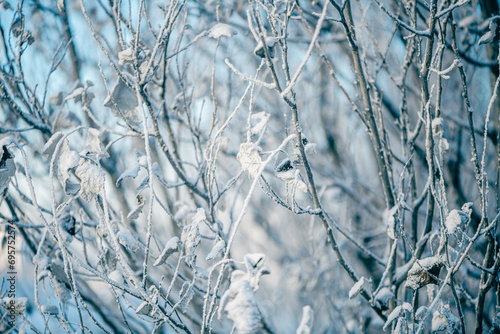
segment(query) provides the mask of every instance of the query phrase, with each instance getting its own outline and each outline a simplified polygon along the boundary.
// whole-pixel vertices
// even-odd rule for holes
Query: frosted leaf
[[[58,307],[55,305],[48,304],[46,305],[41,305],[40,309],[41,311],[41,313],[51,315],[58,315],[59,311]]]
[[[267,113],[263,111],[262,112],[256,113],[251,115],[250,119],[252,120],[256,120],[259,122],[252,127],[251,128],[251,134],[253,135],[258,134],[264,131],[266,127],[270,117],[270,114]]]
[[[238,334],[248,334],[257,332],[260,326],[261,316],[256,301],[254,292],[248,280],[243,279],[235,282],[232,282],[229,288],[224,294],[221,299],[219,311],[219,319],[224,315],[233,322]]]
[[[65,139],[62,145],[59,156],[58,161],[58,169],[57,167],[58,173],[58,178],[61,183],[64,187],[68,194],[67,182],[70,177],[70,170],[78,166],[80,158],[79,154],[77,152],[70,150],[67,138]]]
[[[135,189],[139,191],[149,187],[149,181],[150,179],[148,174],[139,185],[139,186]]]
[[[311,330],[313,323],[314,316],[313,311],[309,305],[303,307],[302,312],[302,316],[301,321],[296,331],[296,334],[311,334],[312,332]]]
[[[382,287],[377,293],[374,298],[376,302],[383,309],[388,309],[389,304],[390,300],[394,298],[395,296],[391,289],[387,287]]]
[[[275,171],[275,172],[279,178],[278,174],[284,174],[289,171],[294,169],[295,168],[289,158],[286,158],[283,160],[276,166]]]
[[[33,257],[33,263],[36,267],[37,265],[37,270],[43,270],[45,269],[51,264],[52,260],[48,257],[42,254],[39,254]]]
[[[64,133],[59,131],[59,132],[54,133],[46,143],[43,148],[41,153],[45,156],[50,159],[55,151],[56,147],[60,140],[64,137]]]
[[[240,151],[237,156],[237,158],[241,165],[244,171],[248,171],[251,178],[255,178],[258,175],[262,162],[260,155],[259,156],[260,147],[259,147],[252,143],[242,143],[240,146]]]
[[[168,184],[164,178],[163,173],[158,163],[156,162],[155,161],[152,165],[152,170],[153,172],[161,183],[165,186],[168,186]]]
[[[191,282],[187,282],[187,281],[183,283],[183,284],[179,294],[180,296],[180,302],[179,300],[181,311],[184,313],[186,313],[188,305],[194,295],[193,283]]]
[[[407,331],[405,332],[404,328],[405,322],[406,324],[405,318],[401,318],[403,317],[399,318],[394,329],[393,334],[404,334],[409,332]]]
[[[192,224],[198,224],[205,220],[206,220],[206,216],[205,211],[203,208],[198,208],[196,213],[191,220]]]
[[[403,309],[401,305],[400,305],[396,307],[395,307],[393,311],[391,312],[387,318],[387,320],[384,325],[383,328],[384,331],[387,330],[392,323],[392,322],[398,318],[399,318],[403,311]]]
[[[127,215],[127,218],[133,220],[133,219],[137,219],[142,212],[143,209],[145,204],[144,201],[143,197],[137,194],[138,206]]]
[[[304,147],[305,152],[308,154],[316,153],[317,144],[315,143],[307,143]]]
[[[65,240],[66,243],[71,243],[76,232],[76,222],[75,218],[71,215],[70,214],[66,214],[64,215],[58,219],[58,225],[60,229],[62,235]]]
[[[395,206],[388,210],[384,210],[383,217],[384,222],[387,228],[387,233],[390,238],[394,240],[396,240],[397,239],[396,234],[396,222],[395,213],[396,215],[398,209],[398,205]]]
[[[428,307],[424,306],[420,306],[417,310],[415,314],[416,321],[417,320],[423,320],[426,315],[428,311]]]
[[[144,315],[148,316],[152,310],[152,308],[149,302],[148,301],[144,301],[139,305],[135,311],[136,314],[140,315]]]
[[[118,53],[119,62],[119,65],[123,66],[124,65],[132,65],[133,63],[133,49],[134,48],[130,47]]]
[[[7,146],[3,145],[2,148],[2,154],[0,160],[0,195],[7,189],[10,182],[10,178],[15,175],[16,169],[15,163],[13,158],[14,158],[13,154],[8,150]]]
[[[55,124],[54,123],[54,128],[60,129],[64,129],[73,128],[82,124],[79,118],[73,113],[68,111],[64,111],[54,118]]]
[[[87,81],[85,87],[81,87],[77,88],[69,95],[65,98],[66,102],[68,100],[72,100],[72,99],[76,102],[82,102],[82,104],[89,106],[93,100],[95,96],[92,92],[88,91],[88,87],[89,88],[93,86],[93,84],[91,81]]]
[[[76,176],[80,179],[80,183],[81,187],[80,194],[81,198],[87,201],[91,201],[96,195],[101,193],[104,188],[105,180],[105,174],[103,170],[97,165],[91,162],[84,162],[79,165],[75,172]]]
[[[119,231],[117,234],[118,242],[130,251],[134,253],[139,249],[139,244],[136,238],[129,233],[124,231]]]
[[[106,98],[104,102],[104,106],[110,108],[115,116],[120,118],[129,124],[135,125],[139,125],[139,120],[135,109],[138,105],[137,97],[135,91],[130,88],[121,78],[118,78],[110,94]]]
[[[290,159],[286,158],[275,168],[275,173],[277,177],[283,180],[293,188],[297,188],[302,191],[307,193],[308,189],[307,190],[307,185],[303,182],[302,178],[298,169],[294,167]]]
[[[137,177],[140,170],[140,166],[138,165],[136,165],[124,171],[119,177],[116,182],[116,186],[118,187],[120,186],[122,181],[126,178],[135,178]]]
[[[158,258],[154,263],[155,264],[152,265],[157,266],[161,265],[165,263],[169,256],[178,251],[181,242],[178,237],[175,236],[170,239],[165,246],[162,252]]]
[[[259,283],[261,275],[269,274],[270,272],[269,268],[265,267],[264,264],[265,259],[265,255],[260,253],[255,253],[251,254],[246,254],[244,257],[244,261],[247,272],[247,279],[255,292],[259,287]]]
[[[455,234],[460,227],[468,221],[468,215],[464,212],[463,211],[454,209],[450,212],[446,218],[445,224],[446,228],[446,232],[449,234]]]
[[[211,251],[209,253],[206,258],[207,261],[212,260],[216,258],[218,254],[224,254],[225,252],[225,247],[226,245],[224,240],[219,240],[213,247]]]
[[[495,40],[497,29],[497,18],[491,18],[489,21],[489,31],[484,34],[480,39],[478,43],[479,45],[483,44],[487,44],[492,42]]]
[[[103,146],[101,141],[99,137],[101,133],[99,130],[93,128],[89,128],[88,130],[86,142],[86,147],[89,153],[90,152],[96,154],[97,156],[108,157],[109,157],[109,155],[106,151],[105,147]]]
[[[256,269],[257,269],[263,265],[265,260],[265,254],[259,253],[253,253],[251,254],[246,254],[244,257],[244,261],[247,271],[247,272],[251,272]]]
[[[413,308],[412,305],[407,302],[405,302],[402,304],[402,308],[407,311],[409,312],[413,312]]]
[[[209,272],[203,268],[198,266],[195,266],[195,270],[194,274],[197,278],[201,279],[206,280],[209,278]]]
[[[405,284],[407,288],[415,290],[429,284],[433,284],[438,283],[436,279],[439,275],[441,269],[444,264],[439,257],[433,256],[420,260],[416,261],[408,272],[407,280]]]
[[[192,223],[185,227],[184,226],[183,232],[181,238],[182,242],[183,242],[186,253],[186,255],[190,255],[193,254],[196,248],[200,242],[201,241],[198,224],[194,224]]]
[[[27,303],[27,299],[26,297],[22,297],[14,298],[4,297],[2,300],[4,304],[4,306],[10,310],[12,310],[17,314],[22,314],[26,309]],[[14,305],[11,309],[10,305]]]
[[[217,39],[221,37],[231,37],[238,34],[238,31],[230,25],[222,23],[217,23],[210,29],[208,35],[209,37]]]
[[[366,277],[361,277],[353,286],[350,290],[349,293],[349,299],[352,299],[358,295],[365,289],[369,291],[371,291],[371,280],[364,278]]]
[[[52,292],[55,297],[64,302],[65,302],[71,299],[71,293],[70,291],[65,284],[60,282],[56,281],[54,285],[53,286],[53,292]]]
[[[448,325],[448,321],[447,320],[439,311],[435,311],[433,315],[431,328],[432,332],[442,331],[447,329]]]
[[[265,43],[268,49],[269,55],[273,59],[275,54],[274,50],[274,46],[277,42],[277,38],[273,37],[266,37],[265,39]],[[265,58],[265,54],[264,47],[263,43],[259,40],[258,44],[254,50],[254,54],[262,58]]]

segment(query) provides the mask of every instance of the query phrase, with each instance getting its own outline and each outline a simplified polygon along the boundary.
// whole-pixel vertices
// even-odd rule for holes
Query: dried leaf
[[[70,177],[70,170],[71,170],[78,166],[80,158],[79,154],[77,152],[73,151],[69,148],[69,144],[67,139],[65,139],[59,152],[57,174],[59,180],[65,189],[68,194],[68,185],[72,186],[70,182],[69,185],[67,182]]]
[[[366,277],[361,277],[353,286],[350,290],[349,293],[349,299],[352,299],[358,295],[365,289],[369,291],[371,291],[371,280],[364,278]]]
[[[86,201],[90,201],[97,195],[101,193],[104,188],[105,180],[105,174],[103,170],[97,165],[91,162],[86,161],[79,165],[75,172],[76,176],[80,179],[80,183],[81,187],[80,194],[81,198]]]
[[[20,36],[22,34],[23,28],[23,21],[20,17],[16,17],[12,22],[11,27],[10,29],[12,33],[16,38]]]
[[[180,302],[179,300],[181,311],[184,313],[186,313],[188,305],[194,295],[193,283],[191,282],[187,282],[187,281],[183,283],[183,284],[180,291]]]
[[[170,239],[165,246],[162,252],[158,258],[154,263],[155,264],[152,265],[157,266],[161,265],[165,263],[169,256],[178,251],[181,244],[181,242],[178,237],[175,236]]]
[[[479,45],[483,44],[487,44],[492,42],[495,40],[497,31],[497,21],[498,17],[494,17],[496,18],[491,18],[489,21],[489,31],[484,34],[480,39],[478,43]]]
[[[260,147],[259,147],[252,143],[242,143],[240,146],[240,151],[237,156],[237,158],[241,165],[244,171],[248,171],[251,178],[255,178],[258,175],[262,162],[260,155],[259,156]]]
[[[88,131],[87,135],[86,144],[87,151],[100,157],[109,157],[109,154],[108,154],[99,137],[101,133],[99,130],[93,128],[89,128]]]
[[[127,218],[133,220],[133,219],[137,219],[142,212],[143,208],[145,204],[143,197],[137,194],[138,206],[127,215]]]
[[[136,238],[129,233],[124,231],[118,231],[117,236],[119,243],[125,247],[125,248],[134,253],[139,249],[139,244]]]
[[[121,78],[118,78],[110,94],[106,98],[104,102],[104,106],[110,108],[115,116],[119,117],[123,120],[128,124],[134,125],[138,125],[139,123],[137,112],[135,109],[138,105],[137,97],[135,91],[130,88]]]
[[[407,288],[415,290],[429,284],[433,284],[438,283],[436,279],[439,275],[440,271],[443,266],[443,261],[439,257],[433,256],[420,260],[416,261],[408,272],[407,280],[405,284]]]
[[[64,133],[59,131],[53,134],[44,146],[42,150],[42,154],[46,156],[47,158],[51,159],[52,156],[55,150],[57,145],[62,138],[64,137]]]
[[[206,259],[207,261],[215,259],[219,253],[222,254],[224,254],[226,245],[224,240],[219,240],[214,246],[207,256]]]
[[[135,179],[137,177],[140,170],[140,166],[138,165],[136,165],[124,171],[119,177],[116,182],[116,186],[118,187],[120,186],[122,181],[127,178],[133,178]]]

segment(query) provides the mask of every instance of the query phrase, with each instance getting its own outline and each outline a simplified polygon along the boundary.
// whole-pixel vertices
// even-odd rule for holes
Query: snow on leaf
[[[224,240],[219,240],[213,247],[211,251],[209,253],[206,258],[207,261],[215,259],[219,253],[222,254],[224,254],[226,245]]]
[[[302,312],[302,316],[301,321],[296,331],[296,334],[311,334],[311,330],[313,323],[314,316],[314,312],[313,311],[309,305],[307,305],[303,307]]]
[[[120,285],[124,285],[126,284],[125,280],[123,276],[118,270],[115,270],[108,274],[108,278],[117,283]],[[121,289],[117,289],[116,291],[121,294],[125,293]]]
[[[181,311],[184,313],[186,313],[188,305],[194,295],[193,283],[191,282],[187,282],[187,281],[183,283],[183,284],[180,291],[180,302],[179,300]]]
[[[349,299],[352,299],[358,295],[364,290],[362,289],[368,289],[366,290],[371,291],[371,280],[364,278],[366,277],[361,277],[353,286],[350,290],[349,293]]]
[[[142,212],[143,208],[145,204],[143,197],[137,194],[138,206],[127,215],[127,218],[133,220],[133,219],[137,219]]]
[[[73,113],[68,111],[63,111],[58,115],[54,118],[55,124],[54,123],[54,128],[60,129],[64,129],[73,128],[82,124],[81,123],[80,119]]]
[[[48,158],[51,159],[52,156],[55,150],[57,145],[62,138],[64,137],[64,133],[59,131],[53,134],[44,146],[42,150],[42,154]]]
[[[194,273],[196,277],[201,279],[206,280],[209,278],[209,272],[203,268],[198,266],[195,266],[195,271]]]
[[[407,311],[409,312],[413,312],[413,308],[412,305],[407,302],[405,302],[402,304],[402,308]]]
[[[136,238],[129,233],[124,231],[118,231],[117,236],[119,243],[125,247],[130,251],[134,253],[139,249],[139,244]]]
[[[442,331],[447,329],[448,325],[448,321],[447,320],[439,311],[435,311],[433,314],[432,323],[431,328],[432,332]]]
[[[455,234],[460,227],[462,225],[466,223],[468,219],[468,215],[464,212],[463,211],[454,209],[450,212],[446,218],[445,224],[446,228],[446,232],[449,234]]]
[[[400,304],[399,306],[395,307],[393,311],[391,312],[387,318],[387,320],[384,325],[383,328],[384,331],[387,330],[393,321],[397,319],[402,313],[403,308],[402,307]]]
[[[71,297],[71,293],[69,289],[67,288],[66,284],[56,281],[53,285],[53,289],[52,294],[58,299],[64,302],[68,301]]]
[[[118,53],[119,61],[119,65],[123,66],[124,65],[132,65],[133,63],[133,48],[131,47],[128,48]]]
[[[388,308],[390,300],[394,298],[395,296],[391,289],[387,287],[382,287],[377,293],[374,298],[375,300],[381,308],[386,309]]]
[[[111,109],[114,115],[120,118],[129,124],[134,125],[139,125],[139,120],[135,109],[138,105],[138,102],[136,94],[121,78],[118,78],[110,94],[106,98],[103,105]]]
[[[238,334],[248,334],[257,332],[260,326],[261,316],[257,304],[255,294],[248,280],[243,279],[235,282],[232,282],[229,288],[224,294],[221,299],[219,311],[219,319],[224,315],[233,322]]]
[[[59,312],[59,310],[57,306],[55,305],[48,304],[46,305],[41,305],[41,308],[40,306],[41,313],[51,315],[57,315]]]
[[[80,194],[81,198],[87,201],[91,201],[96,195],[101,193],[104,187],[105,181],[105,174],[103,170],[97,165],[91,162],[86,161],[79,165],[75,172],[76,176],[80,179],[80,183],[81,187]]]
[[[216,23],[209,31],[208,37],[209,35],[209,37],[217,39],[221,37],[231,37],[238,34],[238,31],[230,25],[222,23]]]
[[[262,112],[256,113],[251,115],[250,119],[253,120],[258,120],[258,123],[254,125],[251,129],[251,134],[253,135],[258,134],[264,131],[266,127],[270,117],[270,114],[267,113],[263,111]]]
[[[154,263],[155,264],[152,265],[157,266],[161,265],[165,263],[169,256],[178,251],[181,242],[177,236],[175,236],[170,239],[165,246],[162,252],[158,258]]]
[[[436,279],[439,274],[442,267],[444,265],[442,260],[439,257],[433,256],[420,260],[416,261],[412,266],[408,273],[407,279],[405,284],[407,288],[415,290],[429,284],[433,284],[438,283]]]
[[[191,220],[191,223],[194,224],[198,224],[207,219],[206,217],[205,210],[202,208],[198,208],[196,213]]]
[[[108,157],[109,157],[109,155],[106,151],[105,147],[103,146],[101,141],[99,137],[101,133],[99,130],[93,128],[89,128],[88,130],[86,142],[86,146],[88,151],[97,155],[97,156]]]
[[[119,177],[116,182],[116,186],[118,187],[120,186],[122,181],[126,178],[135,178],[137,177],[140,170],[140,166],[138,165],[136,165],[124,171]]]
[[[237,156],[237,158],[241,165],[244,171],[248,171],[251,178],[255,178],[258,175],[262,162],[260,155],[259,156],[260,147],[259,147],[252,143],[242,143],[240,146],[240,151]]]
[[[7,146],[3,145],[2,148],[2,154],[0,160],[0,194],[2,194],[6,188],[7,189],[10,182],[10,178],[15,175],[16,169],[15,163],[13,158],[14,158],[13,154],[8,150]]]

